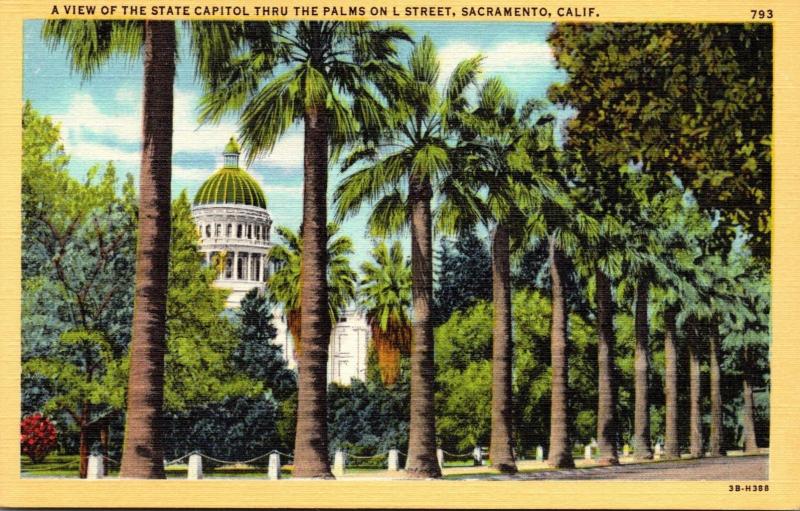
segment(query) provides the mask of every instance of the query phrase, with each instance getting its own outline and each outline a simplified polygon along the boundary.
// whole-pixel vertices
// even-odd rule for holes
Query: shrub
[[[57,439],[57,434],[56,429],[52,422],[37,412],[24,418],[21,423],[21,445],[22,455],[28,455],[33,463],[39,463],[56,447]]]

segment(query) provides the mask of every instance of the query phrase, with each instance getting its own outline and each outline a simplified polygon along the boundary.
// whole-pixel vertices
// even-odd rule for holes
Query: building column
[[[264,264],[265,258],[263,254],[259,254],[260,263],[259,272],[258,278],[259,282],[264,282]]]
[[[233,254],[233,264],[232,279],[237,281],[238,277],[238,252],[234,251]]]

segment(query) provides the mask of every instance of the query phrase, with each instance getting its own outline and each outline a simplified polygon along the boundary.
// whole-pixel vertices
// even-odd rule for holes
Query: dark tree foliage
[[[378,377],[367,382],[353,380],[350,386],[331,384],[328,391],[329,399],[328,421],[329,437],[329,449],[332,455],[337,449],[342,449],[353,455],[372,455],[394,448],[407,453],[408,441],[410,385],[408,361],[403,359],[399,380],[390,387],[384,386]]]
[[[438,271],[434,293],[434,322],[437,326],[443,323],[457,310],[464,310],[482,300],[491,300],[492,289],[491,278],[491,257],[486,243],[474,230],[460,235],[453,241],[442,238],[437,252],[438,262]]]
[[[278,417],[278,403],[267,394],[256,398],[240,397],[226,398],[222,402],[209,404],[194,408],[187,412],[167,413],[167,419],[165,455],[170,459],[175,459],[189,452],[197,450],[207,455],[228,461],[242,461],[255,457],[282,446],[277,431],[276,424]],[[267,463],[266,456],[261,462]]]
[[[263,383],[265,388],[269,389],[277,400],[282,401],[291,396],[296,390],[296,376],[293,370],[288,369],[279,347],[272,343],[278,333],[272,323],[274,304],[267,294],[260,293],[255,287],[243,297],[236,317],[238,318],[237,332],[240,343],[231,355],[235,370]]]

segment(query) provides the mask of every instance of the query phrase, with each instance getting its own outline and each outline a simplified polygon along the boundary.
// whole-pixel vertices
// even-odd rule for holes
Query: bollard
[[[544,452],[543,448],[540,444],[536,449],[536,461],[541,462],[544,460]]]
[[[654,447],[654,459],[659,459],[661,458],[663,453],[662,446],[660,443],[656,443]]]
[[[269,457],[268,466],[268,480],[276,480],[280,479],[281,464],[280,459],[280,455],[277,453],[271,453]]]
[[[443,469],[444,459],[444,453],[442,449],[437,449],[436,453],[437,455],[437,459],[439,464],[440,470]]]
[[[198,454],[193,454],[189,456],[187,475],[187,479],[192,480],[199,480],[203,479],[202,457]]]
[[[590,444],[585,446],[584,453],[584,460],[589,461],[593,460],[592,451],[592,447]]]
[[[102,455],[90,455],[88,459],[87,477],[85,478],[94,480],[97,479],[102,479],[104,476],[104,461]]]
[[[477,466],[481,466],[482,464],[482,451],[481,447],[477,446],[473,449],[473,455],[474,465]]]
[[[338,449],[335,453],[333,470],[332,471],[334,476],[339,477],[343,476],[345,473],[345,453]]]
[[[390,449],[388,455],[388,471],[394,472],[399,471],[399,451],[396,449]]]
[[[624,444],[623,449],[623,456],[626,457],[630,456],[631,452],[630,446],[628,444]]]

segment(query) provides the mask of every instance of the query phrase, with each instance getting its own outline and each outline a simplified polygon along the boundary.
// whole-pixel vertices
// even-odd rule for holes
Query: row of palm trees
[[[294,460],[294,477],[331,477],[328,456],[326,368],[331,325],[341,304],[353,296],[337,296],[329,285],[337,263],[330,246],[335,233],[327,221],[329,163],[346,151],[341,168],[349,173],[333,194],[339,222],[370,204],[369,230],[382,238],[409,228],[411,235],[411,328],[403,326],[407,318],[376,308],[370,319],[386,363],[411,344],[411,400],[407,472],[410,477],[439,477],[434,415],[433,270],[432,242],[434,226],[447,235],[481,224],[491,230],[494,311],[491,460],[503,472],[516,471],[512,448],[510,256],[533,239],[548,242],[553,311],[551,327],[552,399],[549,463],[559,467],[573,465],[569,437],[567,370],[567,283],[573,258],[585,258],[596,271],[600,325],[600,404],[598,428],[601,459],[616,461],[613,374],[613,309],[609,280],[619,259],[603,245],[609,239],[632,237],[632,220],[623,226],[611,213],[596,214],[571,192],[590,172],[567,174],[564,168],[590,168],[578,156],[561,153],[553,142],[553,119],[539,102],[519,103],[497,78],[480,82],[481,56],[465,59],[442,82],[434,45],[426,37],[413,47],[405,65],[399,62],[397,44],[412,41],[404,27],[363,22],[307,21],[303,22],[187,22],[197,74],[206,90],[201,103],[201,122],[216,122],[230,112],[239,115],[241,142],[250,162],[271,149],[294,122],[304,124],[304,187],[301,235],[280,231],[291,251],[273,254],[293,268],[269,282],[274,292],[287,306],[291,331],[299,342],[298,414]],[[164,478],[159,422],[163,397],[164,327],[169,220],[172,102],[177,45],[173,21],[46,21],[43,37],[67,48],[74,68],[88,76],[113,54],[144,57],[143,143],[136,289],[127,418],[121,477]],[[637,342],[637,373],[647,386],[647,272],[641,270],[637,298],[637,332],[641,332],[642,346]],[[636,450],[645,456],[649,448],[646,400],[637,387]],[[628,267],[643,269],[650,263],[635,260]],[[393,262],[397,256],[392,247],[384,256]]]

